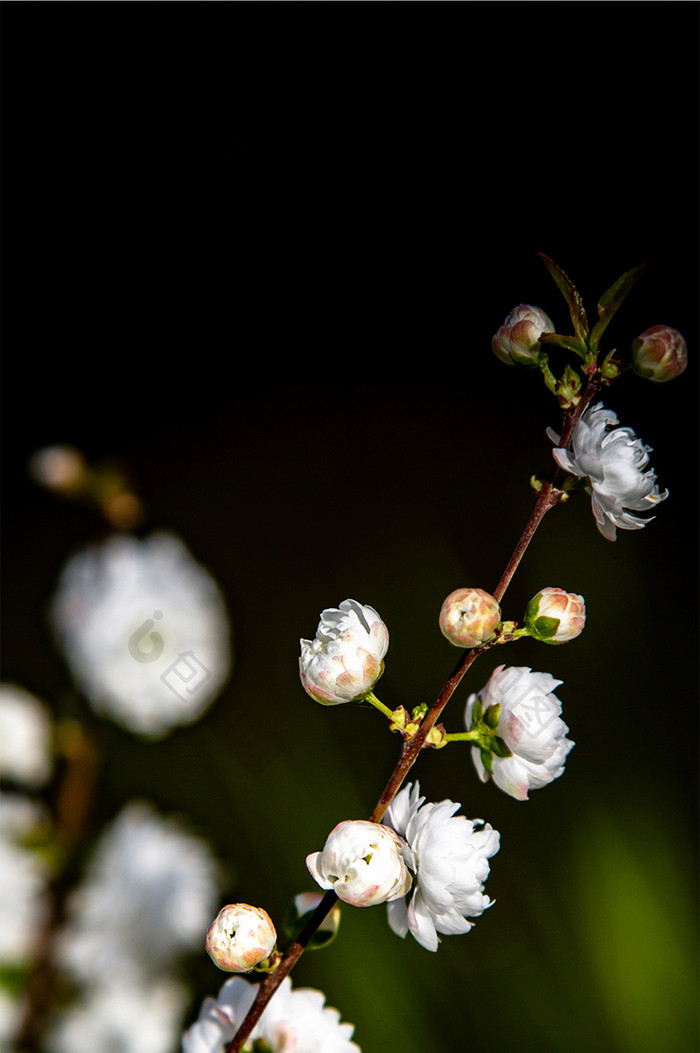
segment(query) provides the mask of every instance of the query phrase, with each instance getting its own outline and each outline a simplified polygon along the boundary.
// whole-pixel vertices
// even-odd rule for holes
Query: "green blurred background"
[[[152,527],[174,529],[225,589],[234,627],[236,659],[230,683],[202,721],[153,746],[107,724],[95,830],[134,795],[180,814],[210,842],[227,867],[223,899],[263,904],[279,922],[292,895],[311,886],[303,861],[339,820],[369,814],[397,758],[399,744],[375,712],[317,707],[301,690],[296,669],[299,637],[313,637],[320,611],[350,596],[379,609],[392,638],[379,696],[390,706],[432,700],[456,658],[436,627],[441,601],[457,585],[494,587],[533,504],[528,476],[551,463],[545,427],[558,425],[557,407],[536,377],[503,366],[490,351],[490,336],[517,302],[540,304],[565,331],[567,310],[535,253],[546,252],[570,273],[589,307],[622,272],[647,259],[654,264],[609,330],[608,348],[661,321],[683,331],[691,362],[682,379],[660,387],[626,376],[604,401],[651,446],[658,479],[672,493],[649,528],[608,543],[597,534],[587,498],[575,499],[546,518],[505,600],[504,615],[518,619],[531,595],[547,583],[585,594],[589,620],[582,638],[561,649],[526,642],[477,663],[445,714],[448,729],[459,730],[468,691],[480,689],[499,660],[546,670],[564,682],[558,692],[575,745],[562,778],[522,804],[477,781],[466,746],[425,753],[414,772],[429,800],[452,798],[502,831],[486,891],[497,901],[467,936],[446,938],[435,955],[390,933],[383,910],[344,911],[340,937],[329,949],[302,958],[294,984],[320,987],[349,1022],[364,1053],[510,1050],[681,1053],[697,1049],[697,4],[621,5],[615,30],[610,5],[556,4],[4,5],[5,223],[3,677],[60,706],[70,683],[48,633],[45,607],[65,558],[104,529],[92,512],[39,491],[25,475],[29,454],[46,443],[72,442],[93,459],[117,459],[134,474]],[[203,954],[191,961],[192,1015],[224,979]]]

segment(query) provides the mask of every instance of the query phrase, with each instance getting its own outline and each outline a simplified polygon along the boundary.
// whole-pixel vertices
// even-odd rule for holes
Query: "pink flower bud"
[[[440,612],[439,621],[441,631],[448,641],[457,647],[468,648],[479,646],[492,636],[501,619],[501,610],[495,598],[480,588],[461,588],[452,592],[444,601]]]
[[[687,345],[681,333],[670,327],[662,325],[656,325],[649,328],[633,341],[631,348],[631,360],[634,371],[645,378],[657,383],[669,381],[681,374],[687,367]]]
[[[548,316],[540,309],[531,305],[521,304],[510,312],[504,323],[498,330],[492,339],[492,350],[505,364],[537,365],[541,349],[540,338],[543,332],[554,332],[554,325]]]
[[[257,965],[269,958],[276,946],[277,934],[274,926],[267,912],[263,909],[241,903],[224,906],[210,927],[206,939],[206,951],[217,966],[224,971],[237,973],[250,971]]]
[[[547,643],[554,644],[564,643],[577,637],[583,630],[586,621],[585,602],[582,596],[567,592],[561,588],[545,587],[529,603],[525,613],[524,621],[531,635],[535,638]]]

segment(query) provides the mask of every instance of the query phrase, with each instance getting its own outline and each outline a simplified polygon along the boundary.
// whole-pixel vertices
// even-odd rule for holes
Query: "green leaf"
[[[589,330],[587,318],[580,294],[565,272],[545,254],[539,253],[538,255],[545,265],[567,303],[574,329],[575,335],[586,343]]]
[[[586,357],[587,352],[585,342],[575,337],[562,334],[545,332],[540,335],[539,340],[540,344],[550,346],[559,346],[564,348],[573,352],[583,359]]]
[[[590,349],[597,356],[599,343],[603,333],[614,315],[632,288],[647,269],[649,264],[644,263],[626,272],[603,294],[598,303],[597,308],[599,319],[593,327],[590,340]]]

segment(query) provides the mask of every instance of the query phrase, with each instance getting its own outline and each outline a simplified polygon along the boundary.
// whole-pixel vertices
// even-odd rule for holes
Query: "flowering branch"
[[[561,644],[578,636],[586,622],[584,597],[547,586],[528,603],[522,628],[501,618],[500,604],[544,516],[577,489],[587,489],[601,535],[615,541],[616,529],[640,529],[648,521],[631,513],[648,510],[668,495],[659,491],[645,448],[630,429],[616,428],[617,416],[592,400],[619,377],[624,367],[612,350],[599,362],[598,343],[612,317],[645,268],[640,266],[624,274],[597,302],[598,319],[591,331],[580,295],[566,274],[546,256],[541,257],[570,308],[573,336],[558,334],[544,311],[522,304],[513,310],[492,340],[492,349],[504,363],[538,370],[560,405],[562,435],[551,433],[555,465],[544,478],[532,478],[537,497],[531,513],[492,596],[478,588],[457,589],[446,598],[439,618],[442,635],[464,651],[431,706],[388,708],[374,694],[388,647],[388,630],[375,610],[349,599],[322,613],[315,640],[301,640],[300,675],[305,691],[320,704],[369,703],[404,737],[400,756],[368,820],[343,821],[330,833],[323,850],[307,856],[307,868],[326,894],[284,954],[257,945],[258,969],[266,973],[244,1005],[216,1016],[235,1032],[224,1053],[240,1053],[270,1001],[339,899],[359,907],[387,902],[390,927],[401,937],[409,931],[427,950],[436,951],[440,934],[467,932],[473,919],[491,904],[482,887],[489,870],[488,857],[498,851],[499,833],[481,821],[452,816],[460,806],[450,801],[426,805],[417,784],[401,789],[423,748],[457,742],[470,743],[477,772],[519,801],[559,776],[572,745],[554,689],[561,683],[548,673],[532,672],[528,667],[498,667],[481,693],[470,695],[465,716],[467,731],[447,734],[437,720],[476,659],[487,650],[527,635],[548,644]],[[686,345],[677,331],[657,325],[632,342],[630,368],[656,383],[671,379],[685,369]],[[557,378],[550,364],[550,352],[575,354],[576,368],[568,363]],[[227,955],[238,936],[224,926],[220,933]]]

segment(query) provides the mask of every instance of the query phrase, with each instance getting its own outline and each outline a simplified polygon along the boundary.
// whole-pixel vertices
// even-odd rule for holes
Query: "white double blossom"
[[[405,842],[395,831],[379,824],[364,820],[342,821],[331,832],[322,851],[310,854],[306,860],[307,868],[316,882],[326,890],[333,889],[338,898],[354,906],[364,907],[386,902],[405,895],[413,881],[404,861]]]
[[[173,978],[153,978],[146,986],[136,981],[105,976],[100,986],[92,987],[73,1005],[55,1020],[47,1040],[49,1053],[97,1053],[101,1051],[122,1051],[130,1053],[173,1053],[182,1029],[183,1007],[187,999],[187,990]]]
[[[51,721],[48,710],[35,696],[15,684],[3,683],[0,687],[0,777],[31,789],[38,788],[45,784],[50,775],[52,766],[51,745]]]
[[[172,967],[178,956],[199,947],[215,909],[218,882],[217,865],[206,843],[184,830],[173,820],[163,818],[145,803],[134,802],[127,805],[100,837],[86,875],[71,897],[67,925],[60,939],[60,962],[74,978],[85,983],[101,982],[101,978],[134,982],[139,976],[146,985]]]
[[[669,495],[667,490],[660,492],[656,482],[655,472],[648,466],[651,447],[644,445],[629,427],[618,427],[618,416],[598,403],[587,408],[575,426],[568,449],[557,446],[553,451],[554,458],[562,469],[580,478],[588,478],[587,491],[591,498],[592,510],[601,534],[608,540],[616,540],[616,529],[635,530],[643,528],[651,520],[631,513],[646,512],[654,508]],[[551,430],[547,433],[557,445],[561,438]]]
[[[407,841],[406,856],[408,864],[415,875],[415,887],[408,903],[405,898],[388,903],[388,920],[393,932],[404,938],[409,930],[416,940],[429,951],[436,951],[440,942],[438,934],[448,935],[467,933],[474,925],[469,919],[479,916],[492,902],[482,891],[490,869],[488,860],[500,848],[500,834],[488,824],[479,819],[471,820],[454,814],[461,806],[449,799],[438,803],[425,803],[417,783],[408,785],[394,798],[383,820]]]
[[[388,629],[374,608],[346,598],[338,608],[327,609],[322,612],[314,641],[300,639],[301,653],[299,661],[300,678],[306,692],[315,700],[325,705],[335,705],[359,699],[371,689],[382,674],[389,641]]]
[[[61,575],[51,609],[52,625],[76,682],[96,712],[108,717],[132,732],[154,739],[162,737],[176,726],[190,724],[202,714],[218,694],[229,673],[231,664],[230,628],[222,592],[207,570],[194,560],[181,540],[167,532],[158,532],[143,540],[122,534],[78,552],[67,563]]]
[[[245,1051],[253,1050],[256,1040],[262,1043],[274,1053],[360,1053],[360,1047],[351,1040],[354,1029],[351,1024],[341,1022],[338,1011],[325,1005],[325,997],[320,991],[304,988],[293,990],[290,978],[286,977],[267,1006],[244,1046]],[[197,1021],[182,1036],[181,1053],[223,1053],[225,1046],[233,1039],[255,998],[257,985],[235,976],[224,984],[216,999],[210,998],[205,999]]]
[[[574,743],[565,736],[569,729],[561,718],[562,704],[553,692],[562,682],[543,672],[533,672],[529,667],[511,667],[499,666],[480,693],[470,695],[465,714],[467,730],[471,729],[476,702],[485,713],[491,706],[500,708],[494,731],[512,753],[509,757],[491,756],[492,778],[498,787],[518,800],[527,800],[529,791],[546,785],[563,774],[566,758]],[[472,748],[472,756],[479,778],[485,783],[490,777],[478,748]]]

